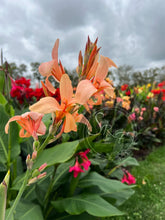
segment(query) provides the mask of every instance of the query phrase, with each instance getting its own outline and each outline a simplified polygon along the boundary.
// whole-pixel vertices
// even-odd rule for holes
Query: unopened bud
[[[45,177],[47,173],[45,172],[37,176],[37,179],[41,179]]]
[[[40,146],[40,142],[37,140],[33,142],[33,149],[34,151],[38,150],[39,146]]]
[[[34,151],[32,154],[32,160],[35,160],[37,156],[37,151]]]
[[[36,177],[41,173],[37,170],[39,169],[35,169],[32,174],[32,177]]]
[[[28,181],[28,185],[30,185],[36,182],[37,181],[37,177],[35,177],[33,178]]]
[[[46,168],[47,164],[48,163],[46,163],[42,164],[39,168],[38,171],[41,172]]]

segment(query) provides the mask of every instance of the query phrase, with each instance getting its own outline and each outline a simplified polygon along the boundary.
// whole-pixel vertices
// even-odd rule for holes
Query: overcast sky
[[[148,68],[157,66],[160,67],[165,65],[165,0],[76,0],[1,0],[0,9],[0,48],[3,48],[4,58],[9,62],[14,62],[17,64],[24,63],[28,65],[32,62],[43,62],[51,60],[51,51],[56,39],[60,38],[59,57],[64,67],[71,70],[77,66],[78,53],[81,49],[83,54],[88,34],[93,42],[98,36],[98,46],[101,47],[100,54],[107,56],[113,60],[119,66],[125,64],[133,66],[136,69]]]

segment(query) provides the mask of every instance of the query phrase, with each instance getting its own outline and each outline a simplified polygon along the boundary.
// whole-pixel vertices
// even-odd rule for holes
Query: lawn
[[[135,220],[143,219],[146,220],[161,220],[165,219],[165,146],[154,150],[144,161],[140,161],[140,166],[132,169],[131,172],[137,179],[137,186],[135,190],[135,194],[122,206],[121,205],[120,209],[127,212],[127,215],[122,217],[109,218],[107,219],[122,220],[128,220],[126,219]]]

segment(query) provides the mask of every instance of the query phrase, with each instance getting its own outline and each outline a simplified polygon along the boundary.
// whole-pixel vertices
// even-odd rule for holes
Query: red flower
[[[128,84],[125,84],[121,86],[121,90],[124,91],[128,88]]]
[[[129,185],[137,183],[136,182],[135,177],[128,172],[129,171],[125,171],[125,173],[121,181],[123,184],[125,182]]]
[[[15,80],[15,82],[17,85],[21,85],[23,87],[28,88],[29,87],[31,83],[30,84],[30,79],[27,80],[26,78],[22,77],[19,79]]]
[[[87,155],[88,152],[89,154],[90,149],[88,149],[84,152],[80,152],[76,155],[80,156],[80,159],[84,162],[80,163],[78,161],[78,157],[76,157],[76,162],[74,166],[69,168],[69,172],[75,171],[74,172],[74,174],[73,175],[75,179],[77,177],[79,173],[83,172],[85,171],[81,168],[85,168],[83,169],[88,170],[90,165],[91,165],[91,163],[88,158]]]
[[[160,94],[161,90],[159,89],[155,89],[150,91],[155,95]]]
[[[129,90],[124,93],[128,96],[130,96],[131,93],[130,90]]]
[[[165,81],[162,81],[162,82],[158,84],[158,88],[159,87],[161,88],[165,86]]]
[[[76,159],[76,162],[74,166],[69,168],[69,172],[73,172],[72,171],[74,172],[73,175],[75,179],[77,177],[79,173],[84,172],[84,170],[82,170],[81,166],[78,161],[78,159]]]

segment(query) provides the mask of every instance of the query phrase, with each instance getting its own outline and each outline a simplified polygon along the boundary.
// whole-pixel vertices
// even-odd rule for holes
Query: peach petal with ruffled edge
[[[65,115],[66,119],[65,117],[65,123],[64,132],[67,133],[71,131],[77,131],[77,126],[74,118],[70,113],[66,113]]]
[[[64,102],[70,103],[71,99],[72,101],[73,93],[73,89],[71,81],[68,75],[67,74],[63,74],[60,81],[60,89],[61,101]]]
[[[90,132],[91,130],[92,132],[92,128],[89,122],[86,117],[82,114],[79,114],[74,117],[76,122],[79,122],[84,124],[87,125],[87,126]]]
[[[45,81],[46,86],[49,91],[54,94],[56,90],[52,84],[49,80],[48,77],[47,77]]]
[[[117,66],[109,57],[105,57],[108,63],[108,66],[110,67],[114,66],[112,67],[119,68]]]
[[[100,87],[104,89],[105,93],[109,96],[113,98],[115,97],[114,89],[111,84],[110,84],[104,80],[103,80],[100,85]]]
[[[38,71],[39,69],[40,74],[43,76],[47,76],[51,75],[52,68],[54,63],[54,60],[46,62],[45,62],[40,65]]]
[[[80,81],[77,87],[75,97],[76,102],[80,104],[85,104],[94,93],[98,91],[97,90],[90,81],[86,79],[87,80],[84,80]]]
[[[61,110],[60,107],[59,103],[57,102],[55,98],[51,97],[46,97],[42,98],[36,103],[29,107],[30,111],[42,113],[44,114],[56,112],[54,111],[58,110],[60,111]]]
[[[96,71],[95,78],[94,82],[95,81],[100,82],[104,80],[108,73],[108,63],[106,57],[102,56],[101,55],[98,67]]]
[[[23,138],[29,137],[33,135],[28,132],[25,133],[25,131],[22,127],[19,133],[19,136]]]
[[[15,116],[11,118],[10,118],[5,127],[5,133],[7,133],[8,135],[9,123],[14,121],[21,120],[21,116]]]

